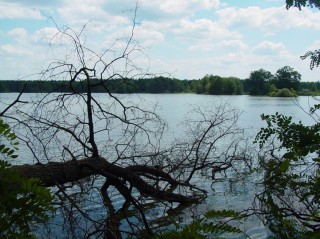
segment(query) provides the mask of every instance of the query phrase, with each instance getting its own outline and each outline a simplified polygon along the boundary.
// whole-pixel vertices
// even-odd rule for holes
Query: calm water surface
[[[152,108],[154,104],[158,104],[157,111],[168,123],[171,130],[174,130],[179,123],[184,120],[186,113],[190,110],[192,105],[204,105],[209,106],[216,103],[223,102],[227,102],[232,107],[239,109],[241,113],[241,116],[239,120],[239,126],[245,128],[256,130],[258,130],[263,124],[260,117],[261,114],[273,114],[277,112],[293,116],[295,120],[300,120],[307,124],[311,124],[314,122],[302,109],[308,111],[309,107],[314,105],[317,101],[311,97],[306,96],[302,96],[295,98],[265,97],[262,96],[256,97],[244,95],[236,96],[218,96],[189,94],[133,94],[129,95],[125,94],[114,94],[125,102],[137,102],[144,101],[148,107]],[[18,94],[15,93],[2,93],[0,96],[0,102],[8,104],[12,102]],[[24,94],[20,100],[28,101],[30,97],[34,97],[38,94]],[[4,109],[5,105],[0,103],[0,110]]]
[[[189,94],[134,94],[132,95],[116,95],[126,102],[137,102],[142,99],[151,107],[155,104],[158,104],[157,112],[167,121],[169,128],[168,135],[182,136],[183,127],[179,124],[184,120],[187,113],[193,105],[204,105],[209,106],[221,102],[227,102],[231,107],[239,109],[241,113],[238,124],[241,127],[246,129],[248,134],[253,136],[258,132],[261,127],[265,126],[260,117],[261,114],[273,114],[277,112],[284,114],[293,116],[294,120],[301,121],[306,124],[311,124],[315,122],[303,111],[308,111],[309,107],[318,102],[311,97],[302,96],[294,99],[290,98],[255,97],[243,95],[244,96],[216,96]],[[201,215],[201,212],[212,208],[217,209],[232,208],[241,209],[249,207],[251,203],[253,194],[248,193],[248,189],[244,190],[238,187],[230,191],[226,192],[224,183],[217,183],[212,187],[210,179],[203,181],[201,186],[208,190],[209,196],[206,203],[190,210],[198,210]],[[248,220],[243,224],[243,228],[251,238],[267,238],[267,230],[258,222],[253,219],[252,221]],[[9,93],[0,95],[0,101],[4,103],[9,103],[13,101],[18,94]],[[36,94],[24,94],[21,100],[28,100]],[[0,103],[0,110],[3,110],[5,106]],[[25,162],[26,158],[21,160]]]

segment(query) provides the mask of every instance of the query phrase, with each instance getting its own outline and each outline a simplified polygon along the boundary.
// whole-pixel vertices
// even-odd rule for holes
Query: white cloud
[[[22,28],[15,28],[11,30],[6,34],[9,36],[15,41],[19,43],[25,43],[28,39],[28,33],[26,29]]]
[[[246,44],[239,40],[226,40],[218,43],[211,48],[207,49],[206,55],[202,54],[194,54],[193,57],[187,57],[183,60],[179,59],[162,59],[162,69],[165,69],[170,72],[173,72],[175,76],[181,79],[188,78],[198,78],[203,76],[206,74],[216,74],[222,76],[233,76],[241,78],[245,78],[248,77],[251,71],[262,68],[274,72],[281,67],[285,65],[289,65],[294,67],[300,63],[301,64],[299,56],[293,55],[288,52],[282,43],[277,43],[264,41],[254,47],[254,49],[250,49]],[[154,57],[150,59],[153,61]]]
[[[29,6],[46,7],[53,7],[57,6],[57,5],[62,3],[63,0],[46,1],[40,0],[0,0],[3,2],[8,2],[12,3],[13,2],[18,3],[22,5]]]
[[[115,51],[125,48],[132,34],[132,30],[134,30],[133,34],[133,38],[131,39],[133,44],[137,44],[141,47],[152,47],[163,42],[164,40],[164,35],[159,31],[148,26],[143,25],[141,26],[137,26],[133,29],[131,25],[124,28],[120,28],[114,31],[109,34],[105,35],[105,38],[101,41],[100,46],[104,49],[110,47],[112,44],[112,50]]]
[[[182,19],[179,21],[172,21],[171,25],[165,24],[167,29],[163,29],[164,34],[169,35],[174,38],[179,45],[184,44],[187,46],[188,50],[195,51],[200,51],[207,52],[214,49],[217,45],[220,40],[239,40],[242,36],[236,31],[232,31],[220,25],[216,22],[209,19],[206,19],[201,19],[192,20],[186,19]]]
[[[285,47],[283,43],[278,43],[267,41],[263,41],[253,48],[252,51],[253,52],[257,54],[264,55],[273,55],[275,54],[284,56],[289,54]]]
[[[151,1],[144,1],[142,5],[148,8],[156,8],[166,13],[175,14],[189,14],[192,12],[199,10],[208,10],[219,7],[220,5],[220,1],[218,0],[181,0],[177,1],[169,0],[155,0]]]
[[[226,51],[226,54],[231,51],[233,52],[238,51],[242,51],[248,48],[248,46],[240,40],[239,39],[225,40],[220,42],[214,41],[216,40],[208,39],[209,40],[203,39],[205,40],[200,40],[193,44],[189,47],[189,50],[196,51],[206,51],[206,52],[214,50],[222,50],[222,49]]]
[[[285,10],[285,6],[279,7],[269,8],[263,9],[259,7],[237,8],[231,7],[216,11],[219,18],[219,22],[225,26],[240,28],[254,28],[268,32],[281,31],[279,30],[294,28],[305,28],[320,29],[320,23],[318,19],[320,18],[320,12],[315,12],[309,9],[304,9],[302,12],[297,9],[290,9],[289,11]]]
[[[270,70],[277,69],[285,65],[298,66],[301,62],[299,56],[308,50],[320,49],[320,44],[317,29],[320,29],[320,12],[306,8],[301,11],[292,8],[288,11],[283,7],[274,7],[285,3],[281,0],[272,0],[280,3],[232,1],[206,0],[140,0],[136,19],[138,24],[135,30],[134,38],[142,47],[146,47],[150,58],[151,64],[156,66],[152,71],[172,72],[177,78],[197,78],[207,74],[232,75],[240,77],[247,77],[252,70],[263,68]],[[32,68],[31,63],[26,61],[24,57],[12,57],[16,56],[33,56],[28,58],[33,62],[33,66],[40,67],[51,52],[58,58],[63,58],[67,53],[61,49],[70,49],[70,45],[64,45],[64,39],[57,38],[51,43],[61,43],[55,48],[48,48],[48,43],[57,32],[52,23],[46,23],[40,12],[44,12],[55,19],[59,26],[67,25],[78,32],[84,24],[88,23],[88,27],[83,31],[86,46],[97,52],[107,50],[111,58],[125,47],[125,40],[130,36],[134,12],[129,10],[134,9],[136,0],[57,0],[48,2],[41,0],[0,0],[0,18],[4,27],[0,31],[0,49],[1,59],[15,59],[14,63],[16,68],[17,62],[23,61],[22,66],[27,68],[23,72]],[[12,20],[16,21],[19,28],[10,28]],[[107,49],[116,39],[121,39],[111,49]],[[135,62],[145,60],[147,65],[149,59],[134,58]],[[42,18],[42,21],[23,21],[27,18],[37,20]],[[264,7],[273,5],[272,9]],[[30,22],[34,25],[28,29]],[[251,7],[239,7],[247,5]],[[31,6],[39,10],[33,10]],[[307,65],[306,70],[310,72]]]
[[[163,34],[160,32],[155,30],[143,28],[144,27],[139,27],[137,28],[136,29],[136,33],[134,38],[139,42],[141,42],[141,45],[146,46],[152,46],[159,43],[163,42],[164,38]]]
[[[226,40],[221,42],[216,45],[219,47],[221,47],[231,49],[229,48],[235,49],[244,50],[248,48],[248,45],[246,44],[242,41],[238,39],[236,40]]]
[[[204,40],[202,41],[198,41],[196,42],[191,44],[188,48],[188,50],[196,52],[202,51],[206,51],[207,52],[213,50],[216,46],[213,42],[209,42],[209,41]]]
[[[119,15],[115,15],[106,11],[109,9],[105,9],[104,2],[103,0],[92,0],[88,1],[76,0],[70,0],[61,7],[57,9],[58,13],[66,23],[72,27],[79,26],[80,27],[91,20],[98,24],[96,29],[104,30],[113,29],[120,25],[127,24],[130,22],[126,16]]]
[[[19,46],[10,44],[6,44],[4,45],[0,45],[0,54],[2,54],[12,56],[31,56],[33,54],[31,50],[24,47]]]
[[[43,43],[47,44],[50,43],[54,43],[60,40],[57,35],[58,34],[58,30],[56,28],[52,27],[46,27],[41,29],[40,29],[35,32],[31,37],[34,43]]]
[[[191,21],[187,19],[182,19],[179,23],[178,25],[174,26],[170,29],[169,30],[176,34],[179,38],[186,39],[219,39],[229,37],[237,38],[242,37],[238,33],[233,31],[233,32],[213,21],[208,19],[198,19],[194,21]]]
[[[320,49],[320,40],[313,42],[311,45],[307,47],[307,50],[309,51],[313,51],[319,49]]]
[[[43,18],[40,12],[36,10],[29,7],[23,6],[17,4],[11,3],[0,2],[0,20],[1,18],[5,19],[9,19],[26,18],[39,20]]]

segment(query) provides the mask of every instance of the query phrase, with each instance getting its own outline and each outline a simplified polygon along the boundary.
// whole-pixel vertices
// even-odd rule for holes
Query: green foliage
[[[251,72],[249,78],[243,81],[243,85],[244,91],[251,95],[265,95],[283,97],[292,97],[296,96],[299,89],[300,79],[301,81],[301,75],[296,71],[292,67],[286,66],[277,70],[276,74],[274,75],[268,71],[261,69]],[[309,87],[313,86],[313,89],[318,90],[313,83],[303,83],[304,87]]]
[[[320,63],[320,49],[318,50],[312,51],[308,51],[305,55],[301,56],[301,60],[302,58],[303,60],[307,58],[310,58],[311,62],[310,60],[310,67],[311,71],[314,67],[319,67]]]
[[[303,90],[299,91],[299,95],[302,96],[319,96],[320,94],[318,91],[319,90],[310,91],[312,90],[306,89],[301,89]]]
[[[11,169],[9,163],[5,161],[10,158],[13,159],[17,157],[15,153],[18,149],[18,141],[16,140],[16,136],[11,130],[9,126],[0,119],[0,137],[1,141],[0,150],[0,228],[0,238],[35,238],[35,236],[31,234],[30,227],[32,223],[42,222],[48,219],[47,211],[53,209],[50,203],[53,199],[49,190],[39,186],[39,181],[36,179],[24,179],[20,177],[18,172]]]
[[[278,89],[288,88],[289,89],[298,90],[299,83],[301,80],[301,74],[296,71],[291,67],[287,66],[285,66],[277,70],[274,81],[274,83]]]
[[[171,230],[161,234],[154,237],[156,239],[195,239],[218,238],[224,238],[222,234],[229,233],[236,234],[243,233],[239,228],[232,226],[226,222],[221,222],[225,219],[235,218],[240,217],[240,213],[232,210],[224,210],[220,211],[212,210],[206,213],[202,218],[195,221],[183,227],[175,223],[176,230]]]
[[[270,91],[269,96],[274,97],[296,97],[297,95],[296,91],[292,90],[292,89],[290,90],[286,88],[282,88],[284,89],[272,89],[274,90]]]
[[[255,141],[261,149],[271,140],[273,143],[273,148],[269,149],[269,153],[260,158],[259,167],[259,171],[264,173],[262,182],[264,189],[258,198],[267,223],[271,231],[275,234],[276,238],[311,238],[318,233],[320,214],[319,208],[320,198],[320,172],[319,168],[320,158],[319,154],[320,136],[320,124],[317,123],[310,126],[305,125],[300,122],[294,122],[292,117],[277,113],[273,115],[262,115],[262,120],[266,121],[267,127],[261,129],[257,135]],[[316,105],[310,109],[310,114],[315,114],[320,107],[320,105]]]
[[[286,6],[288,10],[291,7],[296,7],[300,9],[300,11],[302,7],[307,7],[305,6],[320,8],[320,1],[318,0],[286,0]]]
[[[253,71],[251,72],[248,80],[249,92],[250,95],[265,95],[269,92],[270,84],[271,80],[273,79],[273,75],[270,72],[263,69],[258,69],[260,70]]]
[[[319,9],[320,9],[320,0],[286,0],[286,6],[288,10],[291,7],[296,7],[300,9],[301,11],[302,7],[311,7],[311,8],[315,7]],[[307,58],[310,58],[310,67],[311,71],[314,67],[319,67],[320,63],[320,49],[319,49],[312,51],[308,51],[305,55],[301,56],[302,61],[303,60]]]
[[[2,155],[2,157],[9,158],[16,158],[17,156],[14,152],[19,149],[18,148],[19,142],[15,139],[17,138],[16,136],[11,130],[8,124],[7,124],[0,119],[0,155]]]
[[[91,79],[93,92],[106,92],[106,88],[112,93],[179,93],[220,94],[218,95],[227,94],[242,94],[242,84],[238,78],[232,77],[223,78],[218,76],[206,76],[200,80],[182,80],[160,76],[159,77],[136,79],[114,79],[102,80],[103,85],[101,84],[101,80],[95,79]],[[24,93],[37,92],[85,92],[87,85],[84,81],[77,81],[72,83],[72,88],[68,81],[52,81],[48,82],[44,81],[0,81],[0,92],[19,92],[26,83],[27,85]]]
[[[199,82],[200,86],[203,88],[196,93],[201,93],[213,95],[237,95],[242,94],[243,88],[239,78],[233,77],[224,77],[209,75],[204,76]]]
[[[43,222],[48,219],[47,210],[53,209],[51,208],[50,203],[53,199],[49,191],[39,185],[39,181],[35,179],[24,179],[20,177],[18,172],[10,169],[10,164],[4,161],[0,161],[0,191],[1,195],[0,202],[0,238],[35,238],[30,232],[30,223]]]
[[[270,92],[277,93],[279,90],[275,87],[276,82],[273,75],[268,71],[261,69],[250,73],[250,78],[244,80],[234,77],[224,77],[208,75],[198,80],[182,80],[164,77],[160,77],[137,79],[111,79],[104,81],[104,86],[96,84],[98,80],[92,79],[93,92],[106,92],[106,87],[112,93],[192,93],[218,95],[240,95],[244,92],[253,95],[266,95]],[[24,93],[38,92],[70,92],[75,89],[76,92],[85,91],[87,86],[84,82],[73,82],[73,90],[68,81],[52,81],[48,82],[42,81],[0,81],[0,92],[20,92],[24,85],[27,85]],[[304,95],[315,95],[320,89],[320,82],[299,82],[297,92]]]
[[[305,126],[300,122],[296,123],[292,121],[292,116],[285,116],[277,112],[273,115],[261,115],[262,120],[266,121],[267,127],[260,130],[256,137],[256,141],[259,145],[261,149],[263,146],[270,137],[274,135],[280,142],[280,147],[286,149],[286,153],[282,156],[287,159],[297,160],[302,157],[315,152],[319,149],[320,139],[320,125],[316,124],[311,126]],[[318,106],[317,104],[315,107],[309,110],[314,113]]]

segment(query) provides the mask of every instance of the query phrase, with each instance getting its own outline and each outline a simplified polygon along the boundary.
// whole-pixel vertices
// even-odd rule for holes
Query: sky
[[[320,49],[320,10],[305,8],[301,11],[293,8],[286,11],[285,0],[157,0],[139,0],[136,14],[134,10],[138,3],[134,0],[57,0],[53,1],[33,0],[0,0],[0,80],[23,79],[35,79],[38,73],[47,68],[51,61],[70,61],[70,41],[58,37],[57,30],[69,28],[79,35],[80,29],[84,29],[80,37],[85,49],[90,49],[99,55],[105,51],[104,57],[111,59],[124,49],[126,41],[130,36],[135,21],[132,43],[140,48],[130,56],[135,65],[147,73],[163,74],[180,79],[199,79],[209,74],[227,77],[232,76],[243,79],[248,78],[251,72],[262,68],[275,74],[277,70],[285,66],[290,66],[302,75],[302,81],[320,81],[319,68],[309,70],[309,59],[301,60],[300,56],[311,50]],[[119,64],[113,70],[124,72],[121,68],[129,66]],[[92,55],[85,58],[88,62],[92,61]]]

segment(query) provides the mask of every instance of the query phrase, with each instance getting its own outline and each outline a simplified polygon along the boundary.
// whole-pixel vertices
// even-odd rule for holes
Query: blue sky
[[[274,74],[279,68],[289,65],[302,74],[302,81],[320,81],[319,69],[309,70],[309,60],[301,61],[300,56],[311,49],[320,49],[320,10],[304,8],[301,12],[297,9],[286,10],[284,0],[175,0],[140,0],[136,19],[138,24],[134,33],[134,39],[143,49],[143,58],[135,56],[135,63],[145,71],[152,73],[164,73],[180,79],[198,79],[207,74],[245,78],[249,76],[250,72],[262,68]],[[130,35],[133,14],[131,10],[135,7],[136,0],[62,0],[51,1],[35,0],[0,0],[0,79],[16,79],[40,72],[53,60],[66,59],[67,50],[62,48],[61,40],[58,45],[49,47],[49,41],[57,32],[51,16],[59,27],[67,26],[77,31],[87,22],[87,29],[82,36],[86,39],[85,46],[98,53],[107,48],[119,38],[125,38]],[[24,79],[34,79],[37,75],[33,75]],[[122,46],[115,46],[114,51],[119,50]],[[57,43],[56,39],[50,43]]]

